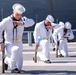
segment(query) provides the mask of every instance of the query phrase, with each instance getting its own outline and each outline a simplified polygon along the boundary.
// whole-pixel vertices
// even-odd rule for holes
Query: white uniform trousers
[[[11,43],[6,43],[6,50],[7,52],[10,56],[10,58],[6,57],[5,59],[5,63],[8,64],[10,64],[10,68],[11,70],[17,68],[20,70],[22,69],[23,61],[23,55],[22,51],[23,47],[22,42],[14,43],[15,42]]]
[[[60,40],[59,43],[59,50],[58,55],[61,54],[64,56],[68,56],[68,50],[67,43],[67,39],[63,39],[65,40]]]
[[[43,40],[41,40],[40,43],[40,47],[42,48],[42,52],[41,53],[39,52],[38,51],[37,56],[43,61],[50,60],[50,48],[49,50],[50,41],[45,39]]]

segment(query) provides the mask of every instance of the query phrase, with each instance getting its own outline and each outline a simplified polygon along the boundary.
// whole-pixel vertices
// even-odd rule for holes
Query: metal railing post
[[[31,33],[32,35],[31,31],[28,31],[28,42],[29,46],[32,46],[32,36]]]

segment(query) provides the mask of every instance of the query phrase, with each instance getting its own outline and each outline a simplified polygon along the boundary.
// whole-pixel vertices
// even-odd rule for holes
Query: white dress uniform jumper
[[[75,37],[74,36],[73,33],[69,24],[67,26],[65,23],[65,25],[54,31],[53,36],[55,42],[56,44],[58,40],[59,42],[59,47],[58,51],[59,49],[58,55],[62,54],[62,56],[68,56],[68,48],[67,43],[68,39],[71,40]],[[68,29],[66,33],[65,34],[64,27],[66,27]],[[67,36],[69,38],[67,39],[68,38],[63,38],[63,36]],[[58,34],[58,38],[57,40],[57,36]]]
[[[42,21],[42,22],[37,23],[34,30],[34,34],[32,35],[34,35],[34,39],[36,44],[40,44],[38,45],[42,48],[42,52],[41,53],[39,52],[38,51],[37,55],[42,61],[50,60],[50,48],[49,50],[50,43],[50,39],[52,35],[52,29],[48,29],[45,27],[45,23],[44,22],[46,21]],[[52,23],[54,22],[54,18],[52,16],[48,15],[46,19],[50,22],[51,22],[51,24],[52,26],[57,26],[57,24]],[[56,27],[54,27],[54,28],[55,28]]]
[[[39,44],[42,49],[42,53],[39,53],[38,51],[37,56],[39,57],[41,57],[39,58],[43,61],[50,60],[50,49],[49,48],[50,42],[51,30],[48,29],[48,30],[45,28],[44,21],[41,22],[36,24],[34,32],[34,37],[35,43]]]
[[[34,25],[34,21],[32,19],[22,20],[22,18],[19,20],[24,22],[24,25],[20,26],[16,26],[13,22],[14,19],[16,21],[14,17],[12,16],[8,16],[7,18],[3,19],[0,23],[0,41],[1,43],[3,39],[2,38],[2,33],[4,29],[5,33],[4,35],[5,39],[6,49],[7,52],[10,56],[10,58],[6,57],[5,59],[5,63],[8,64],[10,64],[10,68],[11,70],[17,68],[20,70],[22,69],[23,61],[23,56],[22,52],[23,48],[22,43],[22,38],[24,27],[29,27],[33,25]]]

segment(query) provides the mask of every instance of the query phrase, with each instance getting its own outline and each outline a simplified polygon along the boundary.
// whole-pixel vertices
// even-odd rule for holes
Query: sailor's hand
[[[36,44],[35,49],[38,49],[39,45],[40,44]]]
[[[62,38],[69,38],[67,36],[63,36]]]
[[[57,41],[56,46],[57,48],[59,45]]]
[[[22,26],[23,24],[23,22],[21,21],[13,21],[13,23],[19,26]]]
[[[3,51],[5,47],[5,44],[1,43],[3,44],[0,44],[0,51]]]
[[[55,26],[46,26],[46,28],[51,29],[55,28],[53,27]]]

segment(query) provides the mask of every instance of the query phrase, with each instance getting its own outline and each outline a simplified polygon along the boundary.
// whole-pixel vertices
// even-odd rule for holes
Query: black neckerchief
[[[44,21],[44,25],[47,31],[48,31],[48,28],[47,30],[46,25]]]
[[[64,28],[64,34],[65,36],[68,30]]]
[[[14,41],[14,31],[16,28],[16,41],[17,39],[17,27],[19,26],[13,23],[13,27],[14,25],[13,30],[13,43]],[[12,21],[19,21],[21,20],[21,18],[18,20],[12,15],[11,16]]]
[[[12,20],[14,21],[20,21],[21,19],[21,18],[18,20],[12,15],[11,16]],[[19,26],[13,23],[15,29],[17,26]]]

